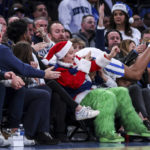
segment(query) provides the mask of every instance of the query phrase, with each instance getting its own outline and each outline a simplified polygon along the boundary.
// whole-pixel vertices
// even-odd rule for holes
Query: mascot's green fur
[[[82,100],[81,105],[90,106],[94,109],[100,110],[100,113],[96,118],[94,122],[95,124],[95,129],[96,133],[100,138],[100,142],[120,142],[124,141],[124,138],[120,136],[115,133],[115,127],[114,122],[115,118],[115,114],[120,117],[121,121],[122,124],[125,129],[126,132],[132,132],[142,136],[146,136],[150,137],[150,133],[148,132],[146,127],[144,126],[142,121],[138,115],[135,111],[132,105],[130,97],[126,88],[122,87],[116,87],[118,88],[98,89],[93,90]]]

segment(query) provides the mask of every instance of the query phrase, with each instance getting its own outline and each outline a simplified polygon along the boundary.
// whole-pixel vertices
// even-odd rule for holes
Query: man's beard
[[[95,32],[95,30],[92,30],[90,29],[85,31],[88,32],[90,34],[94,34]]]

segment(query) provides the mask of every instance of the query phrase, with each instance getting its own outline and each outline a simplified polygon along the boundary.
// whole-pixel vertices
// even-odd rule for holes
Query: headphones
[[[120,36],[121,42],[123,40],[122,35],[118,30],[114,29],[111,29],[107,31],[104,38],[105,40],[105,46],[108,47],[108,34],[111,32],[117,32]]]

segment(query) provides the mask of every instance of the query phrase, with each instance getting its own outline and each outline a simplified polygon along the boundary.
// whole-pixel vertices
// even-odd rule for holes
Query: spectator
[[[72,47],[73,45],[74,51],[75,53],[84,48],[85,46],[85,42],[82,40],[78,38],[73,38],[70,40],[72,43]]]
[[[150,27],[150,12],[149,12],[145,14],[144,17],[143,21],[145,29],[146,29]]]
[[[51,19],[48,15],[48,13],[47,8],[45,4],[41,2],[36,2],[34,3],[33,4],[33,9],[32,14],[34,19],[37,18],[42,17],[46,17],[49,23],[51,20]]]
[[[52,22],[51,22],[48,27],[48,33],[47,35],[47,31],[45,32],[41,30],[42,31],[40,35],[44,35],[44,36],[43,40],[47,40],[46,41],[50,40],[48,44],[47,42],[47,46],[46,44],[45,47],[41,48],[40,48],[39,44],[38,47],[39,48],[41,49],[38,50],[38,54],[43,57],[48,53],[51,47],[55,45],[56,42],[57,44],[57,42],[65,40],[65,30],[63,26],[60,22],[56,21]],[[36,38],[39,39],[39,42],[43,39],[41,38]],[[44,44],[43,42],[41,43],[44,47],[43,43]],[[54,57],[54,61],[55,63],[55,59]]]
[[[78,33],[74,33],[73,36],[75,38],[79,38],[85,42],[86,43],[86,47],[95,47],[95,33],[96,23],[94,17],[91,15],[85,15],[87,16],[83,16],[81,24],[81,31],[80,29]]]
[[[55,21],[51,23],[48,27],[48,31],[50,39],[55,43],[57,43],[61,41],[64,41],[65,39],[65,29],[63,25],[59,22],[57,21]]]
[[[120,31],[122,35],[123,40],[128,39],[129,39],[133,40],[136,44],[137,46],[139,43],[139,41],[141,37],[141,34],[138,29],[131,27],[130,23],[132,22],[130,21],[133,21],[129,15],[131,15],[132,11],[126,4],[120,3],[116,3],[118,4],[113,5],[112,10],[112,15],[110,21],[110,29],[116,29]]]
[[[49,38],[47,36],[47,32],[48,22],[47,18],[43,17],[38,17],[40,18],[36,18],[34,21],[34,31],[35,29],[34,36],[32,38],[32,42],[34,42],[34,44],[45,41],[46,42],[50,42]]]
[[[146,43],[148,45],[150,41],[150,28],[148,28],[142,32],[141,37],[141,43]]]
[[[7,29],[7,24],[5,18],[2,16],[0,16],[0,24],[2,24],[2,31],[1,29],[2,36],[2,38]]]
[[[134,22],[130,25],[135,28],[136,28],[141,32],[145,29],[143,23],[142,19],[141,18],[138,14],[134,14],[133,16]]]
[[[63,24],[65,29],[67,29],[72,32],[70,33],[75,33],[79,31],[81,29],[81,25],[82,17],[89,14],[92,14],[91,7],[90,3],[86,0],[81,0],[83,1],[77,0],[64,0],[60,2],[58,9],[59,21]]]
[[[128,55],[128,53],[135,49],[136,47],[136,46],[134,42],[135,41],[129,40],[123,40],[120,44],[120,48],[123,53],[123,55],[124,57]]]
[[[24,17],[23,20],[27,23],[28,27],[27,25],[29,33],[32,38],[34,34],[33,23],[34,23],[33,20],[27,17]]]
[[[72,35],[70,31],[66,29],[65,30],[65,40],[70,40],[72,37]]]
[[[9,16],[9,17],[14,16],[15,16],[21,19],[22,18],[24,17],[26,13],[25,10],[24,6],[20,3],[14,3],[10,9]]]
[[[11,16],[13,17],[9,17],[8,20],[8,24],[9,24],[14,21],[19,19],[19,17],[15,16]]]
[[[110,17],[109,16],[105,16],[103,20],[104,25],[105,29],[108,29],[110,25]]]
[[[4,85],[4,80],[9,79],[9,82],[5,82],[5,86],[7,83],[7,86],[13,87],[15,89],[18,89],[18,90],[24,86],[24,82],[12,72],[5,72],[1,70],[0,71],[0,102],[1,100],[0,107],[0,126],[2,129],[2,118],[3,106],[5,98],[6,88]],[[3,134],[2,134],[0,130],[0,146],[3,147],[10,146],[10,142],[4,138]],[[12,106],[11,106],[13,109],[8,110],[13,114],[14,114],[16,110],[14,109],[15,105],[16,105],[14,102],[16,98],[12,98],[11,100],[13,101]],[[23,100],[24,96],[23,89],[22,92],[23,95],[21,95],[20,95],[19,102],[20,100],[20,104],[24,104],[23,103]],[[10,117],[13,121],[13,123],[15,119],[21,119],[17,117],[21,115],[18,115],[14,117],[14,119]],[[17,111],[21,110],[22,105],[21,105],[20,106],[20,109]],[[20,94],[21,94],[21,92],[20,90],[18,93],[20,92]],[[14,89],[14,93],[15,93],[15,91]],[[11,124],[10,121],[9,123]],[[16,93],[16,97],[17,95]],[[17,93],[17,91],[16,92]]]

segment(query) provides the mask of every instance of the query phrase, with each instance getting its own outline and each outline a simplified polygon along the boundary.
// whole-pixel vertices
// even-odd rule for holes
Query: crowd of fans
[[[141,9],[137,8],[139,1],[136,6],[127,1],[105,0],[59,0],[54,2],[42,1],[34,1],[30,2],[26,0],[16,1],[10,0],[7,4],[14,4],[7,11],[7,16],[3,15],[6,9],[1,9],[0,24],[0,123],[0,146],[9,146],[10,144],[8,137],[16,132],[21,122],[25,130],[24,145],[45,144],[52,145],[60,142],[69,142],[67,135],[67,125],[68,119],[81,120],[95,118],[93,122],[95,130],[95,135],[100,142],[124,142],[124,137],[120,136],[118,132],[124,133],[130,135],[137,135],[143,137],[150,137],[150,90],[149,86],[150,80],[150,7],[144,8],[145,14],[137,11]],[[6,6],[6,1],[0,1],[0,7]],[[7,117],[7,121],[3,125],[4,117]],[[7,112],[7,116],[3,114],[5,108]],[[115,118],[119,118],[119,121],[115,122]],[[118,124],[116,129],[114,123]]]

